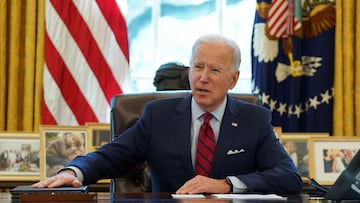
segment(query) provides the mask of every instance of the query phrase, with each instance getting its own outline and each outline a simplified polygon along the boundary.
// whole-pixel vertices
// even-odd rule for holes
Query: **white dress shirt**
[[[194,97],[192,98],[191,107],[192,116],[191,139],[191,150],[192,160],[193,166],[195,166],[197,147],[198,136],[200,128],[203,122],[203,117],[201,116],[205,113],[195,101]],[[217,143],[218,138],[222,119],[225,111],[227,101],[227,97],[226,96],[224,100],[218,108],[211,112],[209,112],[213,115],[213,119],[210,120],[210,124],[214,132],[215,138],[215,142]],[[233,193],[241,193],[246,191],[247,190],[247,186],[240,180],[235,176],[228,176],[228,177],[232,184],[233,188]]]

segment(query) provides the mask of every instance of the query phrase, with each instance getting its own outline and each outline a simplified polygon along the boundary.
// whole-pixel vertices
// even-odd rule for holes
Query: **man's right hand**
[[[38,182],[32,185],[33,188],[52,188],[64,186],[78,187],[82,186],[82,183],[77,179],[75,174],[74,171],[70,170],[64,170],[57,174],[57,175],[50,177],[43,181]]]

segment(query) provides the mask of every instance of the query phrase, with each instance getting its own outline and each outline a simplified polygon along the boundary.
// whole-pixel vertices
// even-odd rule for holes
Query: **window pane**
[[[135,1],[127,0],[128,6],[126,16],[128,26],[130,50],[130,60],[131,78],[133,82],[133,91],[138,92],[155,91],[153,80],[156,71],[162,64],[176,61],[189,66],[189,60],[191,48],[194,42],[199,36],[210,33],[221,33],[237,41],[241,49],[242,55],[241,74],[237,85],[233,91],[240,92],[251,92],[251,37],[253,18],[255,11],[255,0],[217,0],[224,5],[221,10],[216,0],[151,0]]]
[[[130,62],[130,70],[132,83],[132,87],[135,92],[148,91],[143,87],[152,87],[152,81],[149,81],[149,72],[154,72],[153,61],[156,51],[154,41],[155,34],[154,29],[152,18],[152,12],[153,6],[155,1],[151,0],[147,0],[139,1],[127,0],[127,13],[123,15],[125,15],[127,23],[128,29],[129,46]]]
[[[240,67],[240,77],[236,86],[231,92],[236,92],[251,93],[251,50],[252,32],[255,13],[256,0],[227,0],[227,5],[224,12],[224,18],[223,26],[224,34],[230,38],[236,41],[240,47],[241,52],[242,60]]]
[[[172,2],[162,1],[161,6],[161,16],[159,22],[159,54],[156,62],[157,68],[162,64],[172,61],[180,62],[188,66],[189,64],[190,52],[193,44],[197,38],[205,33],[214,33],[218,32],[216,25],[217,20],[215,10],[216,1],[211,0],[209,1],[204,1],[199,4],[195,1],[174,1]]]

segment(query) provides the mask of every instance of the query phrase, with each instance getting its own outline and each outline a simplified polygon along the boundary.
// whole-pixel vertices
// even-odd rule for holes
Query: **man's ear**
[[[230,86],[230,89],[233,89],[236,85],[240,75],[240,71],[239,70],[237,71],[234,73],[233,72],[231,84]]]

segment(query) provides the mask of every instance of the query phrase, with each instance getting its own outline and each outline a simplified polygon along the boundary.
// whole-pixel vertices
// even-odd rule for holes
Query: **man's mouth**
[[[198,88],[198,91],[201,93],[208,93],[209,91],[210,90]]]

